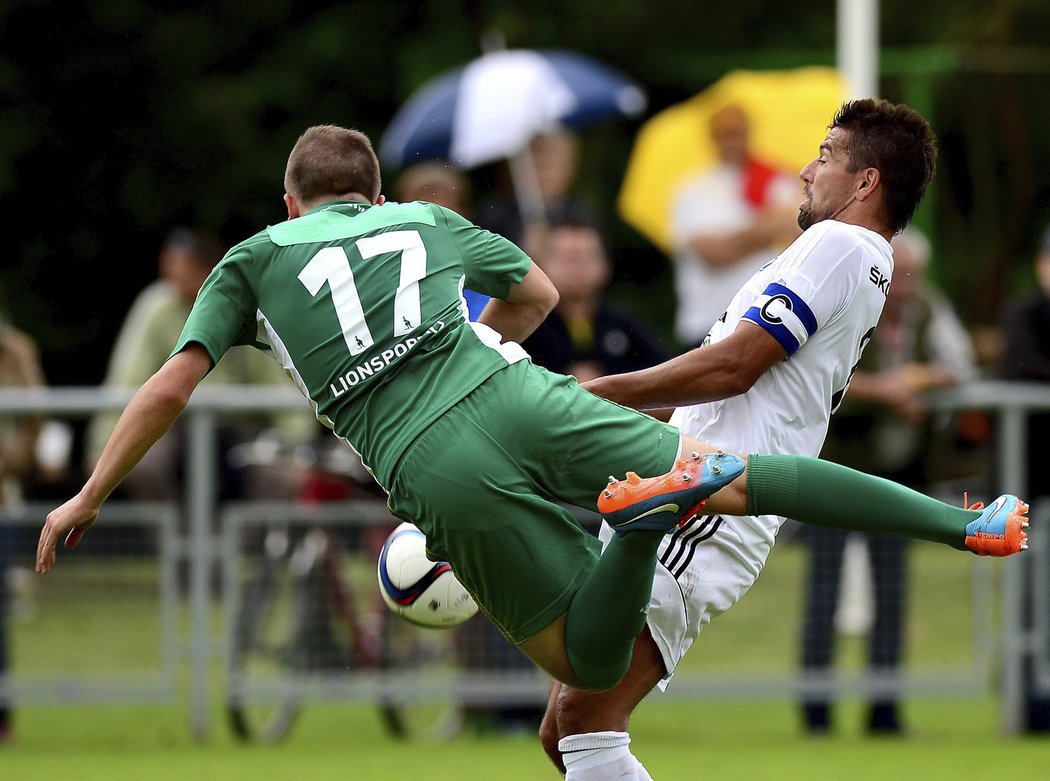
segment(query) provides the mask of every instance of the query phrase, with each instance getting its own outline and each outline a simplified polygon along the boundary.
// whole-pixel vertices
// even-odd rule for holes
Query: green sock
[[[888,480],[872,476],[828,461],[798,456],[774,455],[750,455],[748,459],[747,480],[748,514],[777,514],[808,524],[838,529],[876,533],[892,533],[942,543],[965,551],[966,524],[979,516],[980,512],[952,506]]]
[[[637,531],[623,536],[617,535],[611,540],[589,576],[574,597],[568,612],[566,628],[566,648],[569,661],[582,684],[581,688],[600,690],[612,688],[625,674],[630,664],[635,640],[644,627],[656,566],[656,551],[664,534],[650,531]]]

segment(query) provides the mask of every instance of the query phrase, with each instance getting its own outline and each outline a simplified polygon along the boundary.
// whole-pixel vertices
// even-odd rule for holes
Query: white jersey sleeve
[[[855,232],[842,223],[826,221],[805,232],[777,261],[775,278],[771,278],[762,292],[749,306],[741,317],[764,328],[778,340],[790,358],[820,329],[827,326],[847,311],[864,282],[868,282],[881,291],[883,302],[888,291],[891,265],[885,269],[864,261],[869,249],[864,243],[857,243]]]
[[[677,410],[672,421],[688,434],[737,452],[819,455],[831,413],[843,396],[858,360],[881,314],[892,274],[892,257],[889,242],[866,228],[828,220],[811,227],[776,258],[761,268],[743,285],[709,335],[712,342],[728,337],[744,319],[768,331],[784,348],[788,358],[765,373],[746,394]]]

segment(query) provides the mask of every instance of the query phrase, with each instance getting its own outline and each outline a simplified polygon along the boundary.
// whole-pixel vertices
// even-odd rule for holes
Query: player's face
[[[800,177],[804,183],[803,192],[806,200],[800,205],[798,224],[804,230],[819,222],[836,217],[850,205],[855,198],[858,172],[849,170],[852,166],[845,146],[846,132],[840,128],[832,128],[821,145],[818,156],[801,170]]]
[[[181,299],[188,303],[193,303],[210,270],[204,262],[187,249],[176,247],[168,247],[163,250],[159,263],[160,269],[160,276],[169,282],[175,289]]]
[[[544,251],[539,255],[539,265],[557,289],[563,300],[588,300],[600,295],[609,282],[611,270],[600,238],[591,228],[563,227],[554,228],[547,238]]]

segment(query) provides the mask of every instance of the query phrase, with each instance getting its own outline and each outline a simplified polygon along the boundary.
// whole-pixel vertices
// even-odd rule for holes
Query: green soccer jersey
[[[493,373],[527,356],[516,343],[501,343],[497,334],[483,325],[467,322],[463,286],[501,299],[529,271],[530,259],[510,241],[477,227],[448,209],[422,202],[373,206],[350,201],[322,205],[305,215],[268,228],[231,249],[203,285],[173,354],[190,342],[200,343],[215,362],[235,344],[250,344],[272,353],[312,403],[318,419],[354,448],[385,489],[401,455],[421,431]]]

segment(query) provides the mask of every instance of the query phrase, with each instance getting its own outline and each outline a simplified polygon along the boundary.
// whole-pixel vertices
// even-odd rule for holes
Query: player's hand
[[[78,544],[87,530],[94,524],[98,514],[98,507],[86,503],[79,494],[48,514],[39,539],[36,560],[36,572],[42,574],[48,572],[54,564],[58,540],[65,535],[65,547],[71,549]]]

